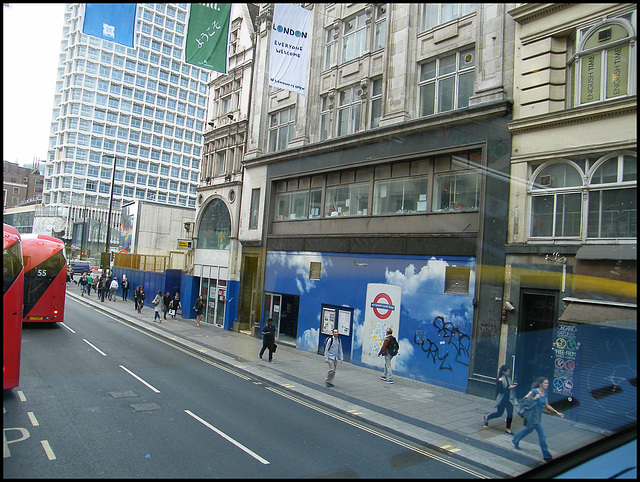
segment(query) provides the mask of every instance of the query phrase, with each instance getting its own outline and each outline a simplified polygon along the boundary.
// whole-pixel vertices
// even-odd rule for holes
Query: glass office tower
[[[199,181],[202,137],[205,125],[209,71],[183,62],[188,20],[188,4],[137,4],[134,49],[82,34],[84,4],[67,4],[66,6],[45,176],[43,216],[54,214],[67,218],[64,238],[70,240],[74,224],[87,219],[98,226],[100,239],[105,241],[105,229],[109,208],[113,178],[112,239],[117,241],[121,204],[138,199],[195,209],[196,189]]]

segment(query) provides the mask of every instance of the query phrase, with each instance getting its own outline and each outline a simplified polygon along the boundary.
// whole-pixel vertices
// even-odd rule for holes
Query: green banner
[[[189,18],[186,41],[185,62],[221,73],[227,73],[227,50],[230,16],[232,4],[217,4],[192,4]]]

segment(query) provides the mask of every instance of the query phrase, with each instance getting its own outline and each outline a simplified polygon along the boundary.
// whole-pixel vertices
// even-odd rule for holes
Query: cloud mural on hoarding
[[[295,282],[297,289],[301,295],[308,293],[315,287],[316,281],[310,279],[310,267],[312,262],[320,263],[321,269],[321,280],[327,277],[327,269],[333,265],[331,259],[323,257],[321,253],[305,252],[271,252],[267,258],[267,268],[275,269],[275,265],[279,265],[287,269],[295,271]]]
[[[473,310],[471,297],[466,297],[462,300],[457,296],[439,296],[437,304],[425,302],[429,296],[441,295],[444,291],[446,267],[450,266],[450,262],[432,257],[427,262],[417,273],[414,264],[409,264],[402,273],[398,270],[392,271],[386,270],[385,279],[387,283],[402,287],[402,310],[415,320],[424,320],[423,323],[430,324],[437,316],[441,316],[446,320],[459,326],[463,326],[470,329]],[[475,286],[475,270],[471,268],[469,286]],[[471,259],[469,265],[473,264]],[[429,311],[425,312],[427,306]]]

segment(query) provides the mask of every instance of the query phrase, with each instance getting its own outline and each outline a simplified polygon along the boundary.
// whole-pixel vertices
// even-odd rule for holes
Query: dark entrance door
[[[530,389],[532,382],[540,376],[548,377],[552,384],[554,372],[554,363],[553,338],[556,319],[557,292],[553,291],[522,289],[520,296],[520,303],[521,311],[518,326],[515,365],[514,371],[515,379],[518,383],[517,393],[519,398],[525,395]],[[551,388],[547,391],[551,397]]]

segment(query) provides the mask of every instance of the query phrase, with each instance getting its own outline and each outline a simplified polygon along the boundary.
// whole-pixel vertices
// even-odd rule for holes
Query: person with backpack
[[[397,355],[398,351],[398,342],[392,334],[393,330],[390,327],[386,329],[386,335],[379,351],[378,356],[384,355],[385,359],[384,371],[380,379],[389,384],[393,384],[391,362],[393,357]]]
[[[325,348],[324,352],[325,356],[325,361],[329,366],[329,368],[325,382],[327,387],[332,387],[334,386],[333,382],[338,364],[338,359],[341,363],[343,360],[343,352],[341,342],[338,336],[338,328],[333,328],[333,336],[326,339],[325,342]]]

